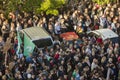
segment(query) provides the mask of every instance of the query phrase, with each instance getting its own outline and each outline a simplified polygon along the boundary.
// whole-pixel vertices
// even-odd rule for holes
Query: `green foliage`
[[[91,1],[95,2],[100,5],[109,4],[111,2],[115,2],[117,0],[93,0]]]
[[[37,11],[41,13],[42,12],[46,12],[47,16],[49,14],[56,15],[60,14],[59,13],[57,9],[61,7],[61,6],[65,4],[65,0],[46,0],[42,2],[40,6],[42,6],[36,10],[39,10]]]
[[[16,10],[28,12],[34,12],[36,14],[44,13],[48,15],[50,14],[54,15],[58,15],[59,13],[57,9],[59,8],[66,3],[66,0],[3,0],[5,1],[1,0],[0,1],[0,9],[4,10],[6,14],[7,13],[8,14],[10,12],[15,12]],[[4,5],[3,3],[4,1]],[[2,5],[4,6],[1,6]]]
[[[51,4],[50,0],[44,0],[46,1],[42,2],[40,9],[40,10],[45,11],[49,9],[51,5]]]
[[[46,12],[47,16],[48,14],[52,14],[56,16],[59,14],[58,10],[54,9],[49,10],[51,9],[47,10]]]
[[[39,8],[42,1],[43,0],[25,0],[22,5],[22,8],[20,8],[24,11],[29,12],[36,12],[37,8]]]
[[[8,15],[9,12],[13,12],[17,10],[19,7],[18,5],[22,3],[22,1],[20,0],[3,0],[1,4],[0,5],[2,5],[2,7],[0,7],[0,9],[4,11],[5,15]],[[1,0],[0,1],[1,3]]]

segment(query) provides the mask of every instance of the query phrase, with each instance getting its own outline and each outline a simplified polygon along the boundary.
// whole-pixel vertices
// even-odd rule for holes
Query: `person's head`
[[[110,16],[107,16],[107,20],[110,21],[112,20]]]
[[[80,21],[77,25],[77,28],[81,28],[82,24]]]
[[[114,16],[114,12],[112,10],[109,15],[112,19]]]
[[[113,54],[113,50],[110,49],[108,52],[109,55]]]
[[[28,21],[28,24],[32,24],[32,22],[31,17]]]
[[[50,48],[50,52],[53,52],[55,50],[52,48]]]
[[[20,23],[18,21],[17,23],[17,27],[20,27]]]
[[[0,18],[0,25],[2,25],[2,20]]]
[[[85,58],[85,61],[89,61],[89,57],[87,55]]]
[[[109,4],[106,5],[109,7],[113,6],[109,3]]]
[[[43,17],[43,22],[46,23],[46,19],[47,18]]]
[[[17,63],[20,63],[22,61],[19,59],[17,59]]]
[[[59,70],[63,71],[63,66],[59,66]]]
[[[101,75],[97,72],[95,74],[96,79],[97,78]]]
[[[1,19],[4,19],[5,18],[3,13],[1,13],[0,16]]]
[[[7,79],[6,75],[3,75],[2,78],[2,80],[7,80]]]
[[[109,58],[108,61],[110,63],[112,63],[113,59],[111,58]]]
[[[75,80],[74,77],[71,77],[71,80]]]
[[[15,27],[14,23],[12,21],[11,23],[11,27]]]
[[[119,48],[119,44],[117,43],[115,43],[115,47],[118,48]]]
[[[0,42],[4,41],[3,40],[2,36],[0,36]]]
[[[6,69],[5,72],[5,74],[9,74],[10,70],[9,72],[9,69]]]
[[[101,60],[101,63],[104,63],[106,60],[106,56],[103,56]]]
[[[119,64],[120,62],[120,55],[117,60],[118,60]]]
[[[93,60],[93,63],[97,64],[98,62],[98,61],[95,57]]]
[[[32,74],[27,74],[27,78],[30,79],[32,78]]]
[[[87,15],[88,13],[88,8],[85,8],[84,11]]]
[[[84,73],[85,72],[89,71],[89,67],[87,66],[86,65],[83,69]]]
[[[0,77],[3,75],[1,71],[0,72]]]

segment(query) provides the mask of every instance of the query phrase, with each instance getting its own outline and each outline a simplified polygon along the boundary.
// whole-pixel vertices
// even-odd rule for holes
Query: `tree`
[[[67,2],[64,0],[45,0],[41,3],[40,8],[37,9],[38,13],[45,13],[46,15],[50,14],[54,15],[58,15],[59,13],[58,8],[59,8],[65,4]]]
[[[10,12],[22,11],[29,12],[34,12],[34,14],[38,14],[45,13],[47,15],[51,14],[56,15],[60,14],[59,13],[58,8],[59,8],[66,3],[66,0],[3,0],[5,1],[1,0],[0,0],[1,4],[0,2],[0,9],[4,11],[8,14]]]
[[[91,1],[98,3],[96,4],[102,5],[107,4],[111,2],[116,2],[116,0],[93,0]]]
[[[6,14],[4,15],[8,15],[9,12],[14,12],[18,9],[20,4],[22,4],[22,0],[4,0],[4,1],[0,0],[0,3],[2,1],[2,3],[0,5],[3,5],[1,6],[3,7],[0,6],[0,9],[4,11],[3,12]]]
[[[36,13],[38,8],[39,8],[41,3],[42,3],[42,0],[24,0],[22,6],[21,5],[21,10],[22,10],[26,12],[32,12]]]

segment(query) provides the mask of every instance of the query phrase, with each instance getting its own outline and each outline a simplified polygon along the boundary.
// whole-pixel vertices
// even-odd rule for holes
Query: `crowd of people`
[[[114,43],[109,39],[105,40],[102,44],[97,43],[96,39],[94,36],[90,37],[86,35],[82,35],[88,31],[105,28],[108,28],[112,30],[120,36],[120,4],[112,3],[104,5],[101,6],[96,3],[91,2],[86,0],[81,1],[75,5],[73,4],[67,8],[69,8],[68,12],[64,10],[57,16],[55,16],[47,17],[43,15],[35,15],[30,13],[22,12],[22,11],[16,15],[14,12],[9,13],[8,18],[4,17],[4,13],[0,13],[0,67],[0,80],[119,80],[120,74],[119,75],[120,69],[120,48],[119,43]],[[42,50],[39,51],[37,50],[33,52],[28,56],[24,56],[22,47],[19,53],[19,55],[16,55],[17,47],[18,43],[17,38],[17,32],[21,30],[27,28],[35,26],[39,26],[44,28],[53,38],[57,44],[55,44],[52,48],[48,49],[47,47]],[[74,31],[78,34],[79,34],[81,41],[83,41],[83,46],[79,45],[76,41],[73,41],[73,43],[68,43],[65,39],[61,40],[59,36],[62,33],[67,32],[70,31]],[[6,43],[6,41],[10,39],[11,39],[10,46],[10,47],[7,52],[5,52],[4,47]],[[7,53],[7,58],[6,56]]]

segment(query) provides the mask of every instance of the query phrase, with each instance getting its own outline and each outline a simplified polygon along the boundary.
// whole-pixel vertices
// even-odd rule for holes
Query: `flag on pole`
[[[35,47],[35,46],[31,40],[25,35],[27,34],[24,34],[24,54],[25,56],[29,56],[29,53],[30,55],[33,51]]]
[[[16,53],[18,56],[20,49],[20,45],[22,44],[22,40],[21,40],[19,32],[17,32],[17,35],[18,45]]]

